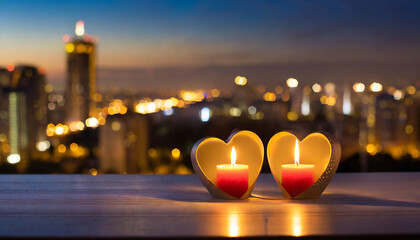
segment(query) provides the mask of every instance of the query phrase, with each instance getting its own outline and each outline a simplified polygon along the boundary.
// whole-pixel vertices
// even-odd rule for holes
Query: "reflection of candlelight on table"
[[[231,237],[238,237],[239,235],[240,228],[239,223],[239,215],[236,213],[229,213],[228,224],[228,236]]]
[[[302,216],[302,212],[300,206],[293,206],[291,209],[291,217],[290,215],[291,221],[291,230],[292,230],[291,234],[296,237],[301,236],[302,236],[303,232],[302,225],[303,225]]]
[[[286,164],[281,166],[282,185],[292,198],[297,196],[302,193],[314,184],[314,176],[315,172],[314,165],[310,164],[299,164],[300,159],[299,158],[300,153],[299,152],[299,143],[296,139],[294,154],[294,158],[295,164]]]
[[[242,164],[236,164],[236,151],[234,147],[232,147],[231,156],[231,164],[223,164],[217,165],[217,186],[222,190],[227,193],[236,198],[241,198],[245,194],[248,189],[248,165]]]

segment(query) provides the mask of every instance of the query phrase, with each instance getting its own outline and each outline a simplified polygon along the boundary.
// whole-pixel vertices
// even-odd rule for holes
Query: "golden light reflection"
[[[239,237],[241,234],[240,220],[240,216],[238,210],[235,208],[230,208],[228,214],[228,225],[227,223],[228,228],[227,231],[227,235],[230,237]]]
[[[240,228],[239,227],[239,218],[238,214],[230,214],[229,217],[229,237],[238,237],[239,235]]]
[[[298,237],[303,235],[303,217],[302,210],[300,206],[296,205],[297,206],[292,206],[290,215],[291,225],[291,235]]]

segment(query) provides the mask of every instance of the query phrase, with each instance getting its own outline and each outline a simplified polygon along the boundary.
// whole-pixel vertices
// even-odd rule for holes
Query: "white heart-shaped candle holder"
[[[341,147],[338,141],[331,135],[327,133],[322,133],[318,132],[310,134],[301,141],[293,133],[285,131],[275,134],[270,140],[267,147],[267,155],[271,171],[275,179],[280,187],[282,192],[285,197],[293,199],[305,199],[318,198],[326,188],[336,171],[338,167],[341,155]],[[296,162],[295,156],[297,155],[298,162]]]
[[[214,137],[204,138],[195,143],[191,153],[191,157],[192,165],[197,175],[203,184],[208,190],[213,197],[224,199],[243,199],[248,198],[253,189],[262,167],[264,155],[264,147],[262,142],[256,134],[250,131],[239,131],[231,134],[226,142]],[[236,152],[236,165],[231,165],[236,169],[230,169],[233,153]],[[243,179],[247,176],[248,181]],[[231,170],[235,171],[229,172]]]

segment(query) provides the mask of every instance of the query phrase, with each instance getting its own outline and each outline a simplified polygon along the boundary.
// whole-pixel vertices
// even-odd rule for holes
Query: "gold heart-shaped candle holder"
[[[326,188],[336,171],[338,167],[341,155],[341,147],[338,141],[331,135],[327,133],[322,133],[318,132],[310,134],[301,141],[293,133],[285,131],[275,134],[270,140],[267,147],[267,155],[271,171],[282,192],[285,197],[293,199],[309,199],[318,198]],[[298,159],[296,160],[296,154]]]
[[[204,138],[195,143],[191,153],[191,157],[192,165],[196,173],[203,184],[208,190],[213,197],[224,199],[243,199],[248,198],[253,189],[262,167],[264,155],[264,147],[259,137],[254,133],[250,131],[239,131],[231,134],[226,142],[214,137]],[[232,158],[236,158],[236,163],[232,164]]]

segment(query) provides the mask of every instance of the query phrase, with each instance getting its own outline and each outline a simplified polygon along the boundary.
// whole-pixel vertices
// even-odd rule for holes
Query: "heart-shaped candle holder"
[[[267,155],[270,168],[275,179],[280,187],[283,194],[286,198],[301,199],[309,199],[318,198],[326,188],[336,171],[341,157],[341,147],[338,141],[331,135],[327,133],[322,133],[318,132],[310,134],[301,141],[293,133],[285,131],[275,134],[270,140],[267,147]],[[295,159],[296,154],[298,154],[298,162],[302,165],[297,166]],[[308,186],[308,178],[310,182]]]
[[[196,173],[203,184],[208,190],[213,197],[225,199],[247,199],[252,191],[262,167],[264,155],[264,147],[262,142],[256,134],[250,131],[239,131],[231,134],[226,142],[214,137],[203,138],[194,144],[191,154],[192,165]],[[234,151],[236,154],[236,166],[244,166],[248,172],[248,181],[243,184],[243,180],[239,188],[244,189],[239,191],[233,186],[229,186],[231,182],[227,181],[227,190],[222,190],[221,181],[221,172],[227,170],[223,166],[229,167],[231,163],[231,158]],[[227,171],[223,177],[234,178],[247,173],[237,168],[236,171],[231,174]],[[228,193],[229,188],[236,193]]]

